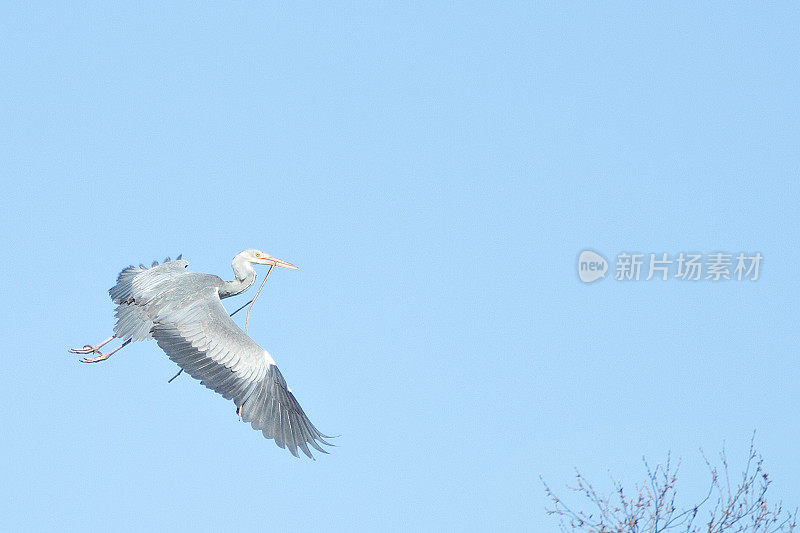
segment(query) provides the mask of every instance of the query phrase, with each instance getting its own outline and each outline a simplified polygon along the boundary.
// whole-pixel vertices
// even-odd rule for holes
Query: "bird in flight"
[[[239,417],[282,448],[287,447],[296,458],[298,446],[308,458],[314,458],[308,446],[327,454],[320,444],[332,446],[310,421],[287,385],[270,354],[242,331],[228,314],[221,300],[241,293],[251,287],[257,276],[252,264],[257,264],[296,269],[294,265],[255,249],[248,249],[237,254],[232,261],[234,279],[226,282],[216,275],[187,271],[188,262],[179,256],[176,260],[167,259],[160,265],[155,261],[151,268],[129,266],[119,274],[116,285],[108,291],[117,308],[114,335],[96,345],[72,349],[70,353],[98,355],[81,359],[85,364],[103,361],[133,341],[155,339],[159,346],[180,368],[209,388],[235,403]],[[116,338],[123,341],[119,347],[105,354],[99,349]]]

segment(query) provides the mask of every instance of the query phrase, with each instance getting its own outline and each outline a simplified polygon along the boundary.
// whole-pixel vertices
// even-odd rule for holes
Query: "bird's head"
[[[298,267],[286,261],[273,257],[266,253],[255,249],[249,249],[243,251],[239,254],[237,256],[248,262],[256,264],[272,265],[292,269],[297,269]]]

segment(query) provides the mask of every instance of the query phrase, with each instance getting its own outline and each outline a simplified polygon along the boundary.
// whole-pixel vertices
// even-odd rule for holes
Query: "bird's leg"
[[[120,346],[109,352],[104,354],[96,350],[94,351],[99,354],[97,357],[89,358],[85,358],[80,361],[86,363],[94,363],[108,359],[112,355],[130,343],[132,339],[129,339],[124,342]]]
[[[237,415],[239,419],[239,421],[242,421],[242,405],[241,405],[237,407]]]
[[[97,352],[99,353],[99,348],[100,348],[112,340],[117,336],[113,335],[95,346],[86,345],[82,348],[69,349],[69,353],[82,354],[87,354]]]

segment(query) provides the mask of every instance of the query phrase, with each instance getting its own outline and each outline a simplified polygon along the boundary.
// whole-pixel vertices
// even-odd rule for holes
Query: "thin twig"
[[[270,265],[269,269],[267,273],[258,290],[253,298],[247,311],[246,319],[245,323],[244,332],[246,334],[249,320],[250,312],[255,301],[259,295],[271,272],[275,265]]]
[[[254,298],[244,304],[239,308],[235,311],[228,316],[231,316],[232,317],[247,306],[254,302]]]

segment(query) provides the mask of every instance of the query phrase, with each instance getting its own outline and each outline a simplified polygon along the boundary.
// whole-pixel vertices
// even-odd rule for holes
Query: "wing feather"
[[[143,279],[144,274],[183,261],[174,261],[139,272],[130,283],[135,289],[129,292],[125,286],[113,294],[121,298],[132,292],[142,298],[151,298],[152,306],[159,308],[150,312],[153,322],[152,335],[167,355],[191,376],[227,399],[232,399],[240,410],[242,420],[249,423],[282,448],[286,447],[296,457],[298,447],[309,457],[314,458],[307,445],[326,454],[319,444],[326,444],[324,437],[312,424],[287,386],[272,357],[244,333],[228,315],[221,302],[215,286],[203,287],[193,295],[173,290],[173,297],[180,296],[180,305],[156,305],[161,296],[153,296],[154,291],[166,288],[162,276],[150,276]],[[170,277],[179,275],[176,268],[163,274]],[[126,269],[121,275],[118,285],[123,284]]]

